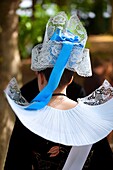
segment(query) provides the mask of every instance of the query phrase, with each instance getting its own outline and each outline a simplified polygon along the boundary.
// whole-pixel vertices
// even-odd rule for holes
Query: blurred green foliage
[[[24,15],[20,16],[19,25],[19,47],[21,58],[28,58],[30,56],[32,47],[37,44],[42,42],[45,31],[46,24],[49,18],[60,10],[58,6],[59,5],[53,4],[47,3],[49,4],[44,4],[42,7],[42,4],[37,4],[35,5],[35,9],[33,14],[33,18],[32,16],[26,16]]]
[[[54,15],[59,11],[64,11],[69,15],[73,13],[73,12],[77,12],[77,13],[81,20],[84,24],[88,33],[89,34],[93,33],[94,34],[106,33],[108,31],[109,23],[109,19],[105,19],[102,15],[104,11],[107,11],[107,8],[109,4],[109,0],[97,0],[99,1],[93,0],[67,0],[63,1],[57,0],[45,0],[41,1],[38,0],[33,8],[32,6],[32,16],[20,15],[19,26],[19,47],[21,58],[26,58],[30,57],[32,47],[37,44],[42,42],[45,31],[45,27],[47,22],[50,17],[50,16]],[[89,12],[96,14],[96,16],[93,20],[93,18],[89,18]],[[101,22],[101,27],[100,25]]]

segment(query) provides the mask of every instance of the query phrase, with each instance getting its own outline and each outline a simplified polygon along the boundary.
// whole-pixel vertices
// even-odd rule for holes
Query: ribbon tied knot
[[[79,43],[79,38],[76,34],[76,36],[69,31],[68,30],[63,33],[64,32],[60,32],[62,31],[58,28],[57,29],[54,33],[51,38],[52,41],[60,41],[58,42],[62,41],[64,43],[70,43],[68,42],[73,43]]]

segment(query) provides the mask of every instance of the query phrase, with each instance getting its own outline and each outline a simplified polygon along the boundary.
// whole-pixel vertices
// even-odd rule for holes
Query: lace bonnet
[[[55,16],[50,18],[46,26],[45,36],[44,39],[43,44],[39,44],[35,46],[32,50],[31,69],[35,71],[40,71],[45,69],[48,68],[54,67],[55,64],[60,53],[64,42],[72,43],[74,44],[68,60],[66,64],[65,68],[72,71],[77,72],[78,75],[86,77],[92,75],[90,60],[89,53],[89,49],[86,49],[85,46],[87,39],[87,34],[85,29],[77,16],[78,15],[72,15],[68,21],[68,19],[66,14],[64,13],[66,12],[60,12]],[[54,34],[56,30],[59,32],[60,39],[56,38],[51,38],[54,37],[55,37]],[[66,49],[63,53],[67,53]]]

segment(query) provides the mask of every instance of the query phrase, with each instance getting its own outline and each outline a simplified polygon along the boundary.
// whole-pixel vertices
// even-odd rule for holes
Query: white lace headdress
[[[45,36],[44,39],[43,44],[39,44],[34,47],[32,51],[31,69],[35,71],[39,71],[43,70],[47,68],[54,67],[54,66],[59,55],[61,51],[63,43],[62,41],[58,41],[56,40],[52,41],[51,38],[56,30],[59,28],[62,34],[69,38],[72,38],[76,36],[78,39],[79,40],[75,43],[74,41],[74,45],[72,51],[71,51],[69,59],[66,65],[66,67],[67,69],[72,71],[77,72],[78,75],[87,77],[92,75],[90,60],[89,53],[89,49],[85,49],[85,45],[87,40],[87,34],[85,29],[77,16],[78,15],[75,15],[71,16],[69,20],[68,19],[66,14],[64,13],[66,12],[60,12],[55,16],[50,18],[46,26]],[[81,47],[82,45],[82,49]]]

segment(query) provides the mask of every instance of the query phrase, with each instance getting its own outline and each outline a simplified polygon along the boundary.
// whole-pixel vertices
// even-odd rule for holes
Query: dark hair
[[[58,87],[62,87],[70,82],[72,77],[74,74],[74,72],[69,70],[65,69],[62,76]],[[39,72],[39,73],[43,73],[47,81],[48,81],[53,68],[46,68],[46,69]]]

